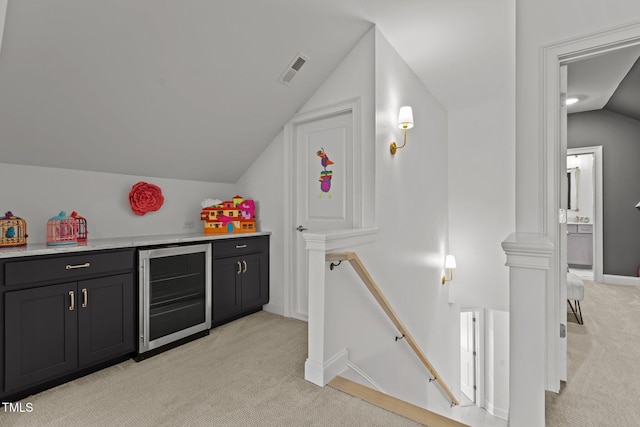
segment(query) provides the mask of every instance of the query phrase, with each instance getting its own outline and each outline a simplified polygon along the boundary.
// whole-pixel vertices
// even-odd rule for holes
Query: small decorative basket
[[[8,210],[3,218],[0,218],[0,247],[22,246],[27,244],[27,226],[26,221],[18,217],[14,216],[12,212]]]
[[[71,213],[71,217],[74,218],[76,227],[75,229],[77,242],[87,242],[87,236],[88,232],[87,223],[86,219],[78,214],[74,211]]]
[[[66,245],[72,245],[77,243],[76,230],[76,222],[74,218],[66,216],[66,213],[62,211],[58,216],[54,217],[47,221],[47,245],[51,246]]]

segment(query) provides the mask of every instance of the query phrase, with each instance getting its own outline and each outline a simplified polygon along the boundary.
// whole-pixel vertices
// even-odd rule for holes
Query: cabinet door
[[[225,320],[241,312],[242,308],[241,302],[240,278],[242,275],[242,258],[222,258],[213,261],[212,284],[212,323],[214,323]]]
[[[132,352],[134,351],[134,290],[132,273],[78,282],[77,310],[78,314],[78,341],[79,365],[82,366]]]
[[[567,263],[570,265],[591,266],[592,264],[593,253],[592,248],[592,234],[569,234],[567,237]]]
[[[256,308],[268,303],[268,264],[267,257],[263,254],[250,254],[242,257],[243,271],[241,275],[241,285],[242,307],[244,309]]]
[[[77,366],[77,314],[78,305],[76,283],[61,284],[5,293],[5,391],[9,392],[45,381],[74,370]]]

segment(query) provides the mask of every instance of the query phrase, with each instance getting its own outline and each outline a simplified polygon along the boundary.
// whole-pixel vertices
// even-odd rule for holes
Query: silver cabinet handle
[[[240,261],[238,261],[237,264],[238,269],[237,270],[236,274],[241,274],[242,272],[242,266]]]
[[[86,288],[83,288],[82,291],[83,296],[83,300],[82,307],[85,308],[88,306],[88,292]]]
[[[70,296],[70,302],[69,311],[74,311],[75,309],[75,295],[74,291],[69,291],[68,295]]]
[[[244,267],[242,272],[245,273],[246,273],[247,269],[247,264],[245,260],[242,261]]]
[[[245,244],[241,245],[236,245],[235,248],[238,249],[246,248],[248,246]]]
[[[68,270],[84,268],[86,268],[90,267],[90,263],[89,262],[85,262],[87,263],[76,265],[66,265],[65,269]]]

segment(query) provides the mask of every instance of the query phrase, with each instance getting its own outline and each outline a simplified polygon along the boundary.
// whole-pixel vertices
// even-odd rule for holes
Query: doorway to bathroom
[[[568,183],[567,206],[567,263],[569,267],[569,271],[584,279],[602,281],[602,230],[602,146],[593,146],[567,149],[567,179]]]

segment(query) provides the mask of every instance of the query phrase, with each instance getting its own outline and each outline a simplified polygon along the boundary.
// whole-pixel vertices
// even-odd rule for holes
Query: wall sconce
[[[398,118],[398,128],[403,129],[404,135],[404,141],[402,146],[397,146],[395,141],[392,142],[390,146],[390,151],[392,155],[396,154],[397,149],[403,148],[406,144],[406,131],[414,126],[412,110],[412,107],[408,106],[403,106],[400,110]]]
[[[444,275],[443,274],[441,282],[443,286],[447,281],[452,281],[452,270],[457,267],[456,266],[456,262],[455,257],[454,255],[446,255],[445,262],[445,269],[449,269],[449,278],[448,278]]]

